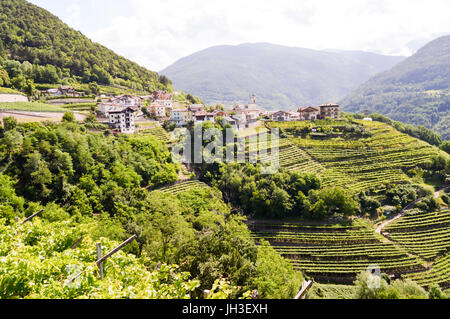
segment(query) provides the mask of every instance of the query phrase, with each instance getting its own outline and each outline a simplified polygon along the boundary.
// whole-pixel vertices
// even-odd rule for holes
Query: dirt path
[[[26,96],[17,94],[0,94],[0,102],[4,103],[19,102],[28,102],[28,98]]]
[[[384,222],[379,225],[375,231],[377,234],[381,234],[382,230],[388,225],[394,221],[402,217],[403,217],[407,210],[414,206],[417,203],[423,200],[425,198],[419,198],[411,203],[401,210],[401,212],[391,219]],[[436,200],[439,196],[441,191],[442,191],[448,188],[448,186],[445,187],[439,190],[434,193],[434,197]]]
[[[33,122],[52,121],[61,122],[65,112],[37,112],[15,111],[4,111],[0,113],[0,121],[5,117],[14,116],[19,123]],[[74,112],[74,115],[77,121],[83,121],[88,115],[77,112]]]

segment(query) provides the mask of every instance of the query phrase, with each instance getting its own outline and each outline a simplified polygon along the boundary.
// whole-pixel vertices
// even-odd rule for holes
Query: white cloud
[[[68,25],[72,26],[75,29],[79,30],[81,26],[81,7],[77,4],[71,4],[66,8],[67,20]]]
[[[239,44],[245,42],[267,42],[284,45],[321,49],[331,48],[368,50],[389,54],[397,54],[410,55],[416,48],[413,44],[418,40],[425,42],[445,32],[450,33],[450,20],[447,15],[450,10],[450,1],[445,0],[265,0],[128,0],[128,5],[131,9],[132,14],[110,16],[108,25],[93,32],[88,32],[88,36],[121,54],[153,70],[160,70],[182,57],[213,45],[230,44]]]

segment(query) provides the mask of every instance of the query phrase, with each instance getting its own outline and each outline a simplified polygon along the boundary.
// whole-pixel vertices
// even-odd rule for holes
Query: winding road
[[[381,234],[382,230],[388,225],[394,221],[402,217],[403,217],[407,210],[414,206],[417,203],[423,200],[426,197],[422,197],[412,202],[402,209],[399,214],[398,214],[394,217],[380,224],[375,231],[377,234]],[[445,190],[450,186],[445,186],[439,190],[434,193],[434,198],[438,198],[441,191]]]

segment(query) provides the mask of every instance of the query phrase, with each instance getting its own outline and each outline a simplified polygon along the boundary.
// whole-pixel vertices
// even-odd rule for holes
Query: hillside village
[[[252,97],[251,103],[247,104],[236,104],[231,110],[215,109],[208,108],[202,104],[195,104],[185,105],[178,102],[174,102],[174,94],[163,91],[155,91],[151,95],[139,97],[130,95],[116,96],[104,102],[98,103],[98,115],[102,118],[108,119],[110,128],[121,133],[134,133],[136,129],[135,124],[136,119],[143,118],[147,115],[161,123],[169,121],[176,124],[177,127],[181,127],[186,126],[190,123],[196,124],[209,121],[214,122],[219,118],[222,120],[224,125],[228,124],[235,130],[241,130],[256,127],[261,119],[271,120],[279,122],[284,121],[313,121],[311,120],[330,118],[335,119],[339,118],[339,105],[335,104],[326,104],[314,107],[312,106],[298,108],[296,111],[281,111],[283,110],[268,112],[260,109],[257,103],[255,94]],[[148,107],[143,106],[145,100],[150,102]]]

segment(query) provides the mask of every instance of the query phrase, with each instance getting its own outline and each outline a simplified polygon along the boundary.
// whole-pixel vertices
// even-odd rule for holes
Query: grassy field
[[[13,89],[3,87],[0,87],[0,94],[14,94],[25,95],[21,92]]]
[[[0,111],[4,110],[7,111],[12,111],[35,112],[65,112],[68,110],[62,107],[42,103],[32,102],[15,102],[13,103],[0,103]]]

